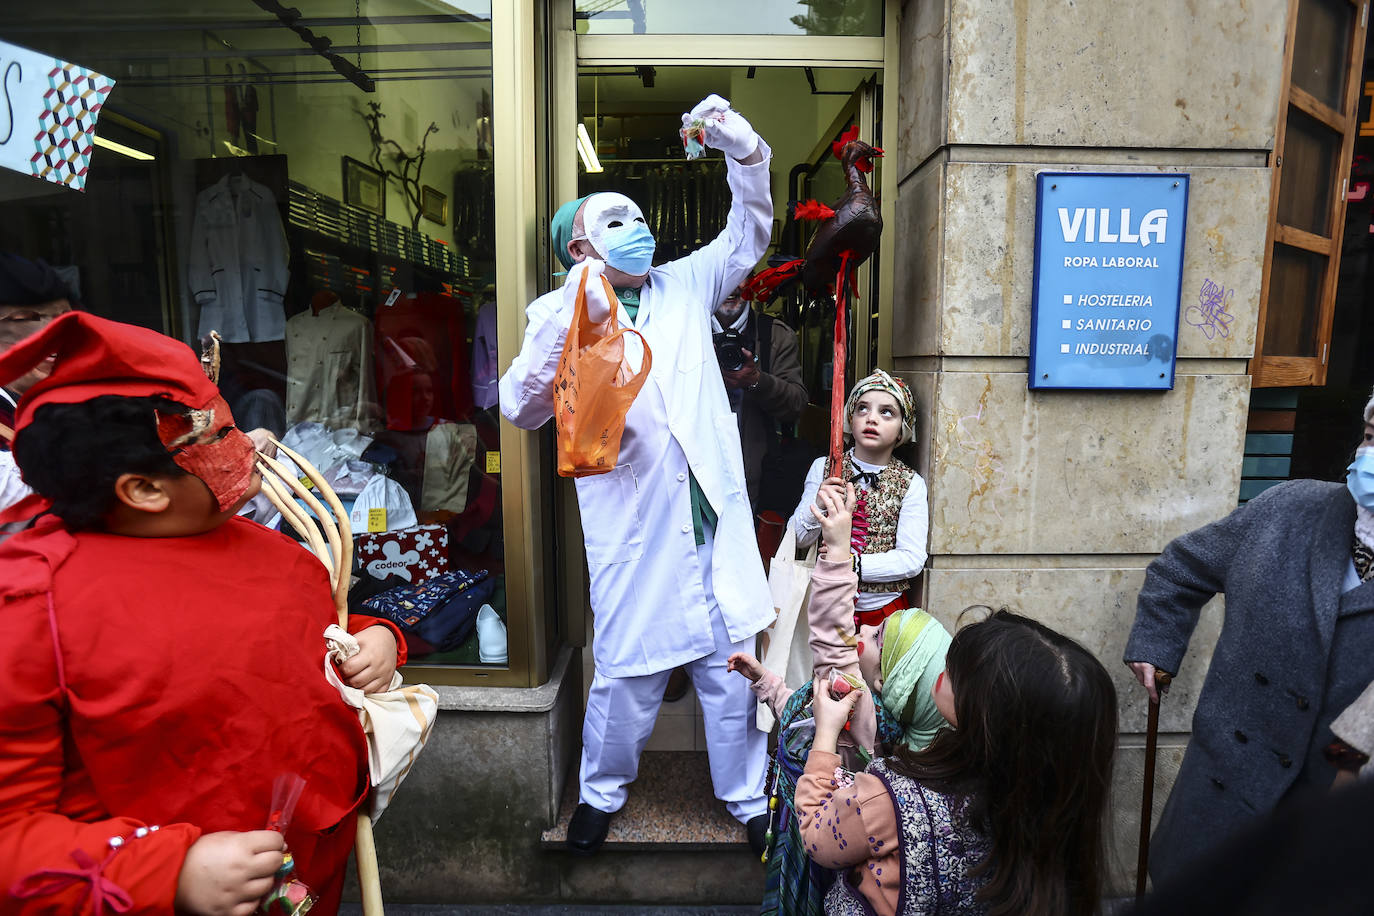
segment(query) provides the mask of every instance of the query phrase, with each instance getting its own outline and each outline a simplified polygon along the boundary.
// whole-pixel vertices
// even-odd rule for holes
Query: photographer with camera
[[[747,491],[752,509],[759,511],[760,484],[765,457],[779,440],[778,426],[796,422],[808,400],[808,393],[802,381],[797,335],[786,323],[758,312],[737,288],[716,309],[712,319],[713,343],[732,411],[737,415],[742,447]]]

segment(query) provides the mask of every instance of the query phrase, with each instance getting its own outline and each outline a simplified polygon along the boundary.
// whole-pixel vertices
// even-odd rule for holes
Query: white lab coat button
[[[690,525],[683,525],[681,529],[682,533],[686,534],[692,530]]]
[[[677,476],[677,481],[681,482],[686,480],[686,474],[680,472]]]

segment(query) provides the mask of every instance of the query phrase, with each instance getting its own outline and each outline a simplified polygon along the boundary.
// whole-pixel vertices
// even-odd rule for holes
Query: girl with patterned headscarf
[[[815,542],[821,528],[810,508],[821,505],[819,494],[823,487],[842,495],[844,483],[852,483],[860,497],[854,520],[852,543],[859,574],[859,592],[855,611],[856,625],[876,625],[896,611],[908,607],[906,592],[925,565],[928,515],[926,486],[921,476],[894,455],[894,450],[914,437],[916,418],[914,398],[907,384],[880,369],[855,384],[845,405],[844,429],[851,442],[836,476],[825,478],[827,457],[817,458],[807,475],[804,492],[791,520],[799,548]]]

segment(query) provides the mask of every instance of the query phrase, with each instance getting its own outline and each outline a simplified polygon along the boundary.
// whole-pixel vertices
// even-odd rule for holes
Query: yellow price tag
[[[486,453],[486,465],[485,467],[486,473],[497,474],[501,473],[501,453],[498,451],[490,451]]]
[[[367,519],[367,530],[371,533],[385,532],[387,529],[387,510],[383,507],[369,509]]]
[[[314,489],[314,485],[310,478],[305,476],[300,476],[299,481],[305,489],[309,490]]]

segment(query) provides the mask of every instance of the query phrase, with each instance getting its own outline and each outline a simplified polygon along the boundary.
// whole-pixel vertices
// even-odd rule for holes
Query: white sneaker
[[[508,640],[506,626],[492,606],[485,603],[480,609],[476,622],[476,630],[479,642],[479,659],[482,663],[493,664],[508,664]]]

